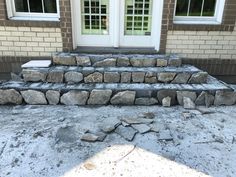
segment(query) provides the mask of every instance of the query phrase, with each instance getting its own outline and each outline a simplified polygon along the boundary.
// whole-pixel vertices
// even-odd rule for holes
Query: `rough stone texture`
[[[178,67],[180,67],[182,64],[182,60],[181,59],[177,57],[178,58],[169,58],[168,63],[169,66]]]
[[[205,105],[205,98],[206,92],[204,91],[200,93],[195,102],[196,105]]]
[[[209,107],[213,105],[214,103],[214,101],[215,97],[211,94],[207,93],[206,95],[205,93],[205,103],[206,107]]]
[[[189,79],[189,83],[192,84],[197,84],[206,83],[207,81],[208,73],[206,72],[200,72],[192,74],[191,78]]]
[[[121,74],[121,78],[120,82],[123,83],[130,83],[131,81],[131,73],[129,72],[122,72]]]
[[[121,119],[123,121],[129,124],[149,124],[153,122],[155,120],[151,119],[137,117],[133,118],[135,117],[125,117]]]
[[[144,105],[148,106],[149,105],[153,105],[158,104],[158,100],[155,98],[136,98],[135,103],[135,105]]]
[[[169,73],[165,72],[167,73],[159,73],[158,76],[158,81],[162,82],[167,83],[172,81],[176,75],[176,73],[172,73],[168,72]]]
[[[130,105],[134,104],[135,97],[136,93],[135,91],[121,91],[123,92],[119,92],[112,97],[110,101],[112,103],[110,104],[117,105]]]
[[[49,72],[47,78],[47,82],[56,83],[63,83],[64,75],[64,71],[60,70],[53,70]]]
[[[145,73],[143,72],[132,72],[132,82],[135,83],[143,83],[144,81]]]
[[[197,97],[196,93],[195,92],[187,91],[177,91],[177,99],[179,104],[182,105],[183,105],[183,97],[185,97],[190,98],[194,103]]]
[[[22,73],[24,81],[27,82],[34,82],[43,81],[43,82],[45,81],[47,76],[47,71],[49,70],[41,70],[37,71],[39,70],[23,69]]]
[[[143,67],[152,67],[156,66],[156,59],[152,58],[146,58],[148,59],[143,59],[142,64]]]
[[[192,98],[187,97],[183,97],[183,105],[185,109],[195,109],[196,105],[195,107],[195,103],[190,99]]]
[[[147,72],[145,76],[145,83],[157,83],[157,80],[156,73],[152,72]]]
[[[162,106],[165,107],[170,107],[171,105],[171,97],[168,96],[168,97],[163,98],[162,101]]]
[[[86,77],[84,78],[84,82],[87,83],[99,83],[103,82],[103,74],[102,74],[98,72],[93,72],[95,73],[90,74]]]
[[[7,90],[0,90],[0,105],[7,104],[21,104],[22,102],[22,97],[19,92],[13,89],[9,89]]]
[[[189,73],[181,73],[177,74],[177,75],[171,83],[176,84],[186,84],[191,76],[191,74]]]
[[[72,83],[78,83],[82,81],[83,79],[83,74],[78,72],[72,71],[68,71],[70,72],[65,73],[64,78],[65,76],[65,82]]]
[[[130,66],[130,62],[128,57],[118,57],[117,60],[117,66],[122,67]]]
[[[156,66],[159,67],[166,67],[168,64],[168,60],[164,59],[157,59],[156,62]]]
[[[97,135],[90,133],[85,133],[84,136],[83,134],[81,138],[79,138],[83,141],[92,142],[98,141],[98,137],[99,138]]]
[[[108,133],[110,133],[116,129],[121,123],[122,122],[118,119],[113,117],[110,117],[106,119],[101,123],[100,128],[103,132]]]
[[[106,59],[105,59],[101,61],[98,61],[92,65],[95,67],[115,67],[116,65],[116,59],[114,58],[108,58]]]
[[[133,67],[142,67],[143,63],[143,58],[133,57],[134,58],[130,58],[130,62]]]
[[[91,91],[90,96],[88,100],[88,104],[93,105],[106,105],[109,101],[112,94],[112,90],[92,90],[92,93]]]
[[[62,104],[69,105],[85,105],[89,96],[89,93],[86,91],[70,91],[62,95],[60,101]]]
[[[152,129],[147,125],[145,124],[135,124],[131,126],[139,132],[139,133],[143,134],[148,132]]]
[[[65,65],[69,66],[76,65],[76,63],[75,56],[67,55],[55,55],[57,56],[53,56],[53,63],[59,65]]]
[[[117,127],[115,131],[115,132],[124,138],[129,141],[132,141],[134,138],[137,132],[136,130],[131,127],[125,127],[121,125]]]
[[[26,91],[21,91],[21,94],[27,104],[36,105],[43,105],[47,104],[47,101],[45,97],[44,93],[43,93],[39,91],[32,90],[28,90]]]
[[[163,141],[172,141],[173,139],[173,138],[171,134],[170,130],[164,130],[159,132],[159,136],[158,140]]]
[[[158,90],[157,97],[159,102],[162,103],[162,101],[164,98],[169,97],[171,98],[171,105],[176,105],[177,103],[176,95],[176,91],[172,90],[160,90],[159,92]]]
[[[223,105],[231,105],[235,104],[236,100],[236,92],[224,91],[216,91],[214,103],[214,105],[218,106]]]
[[[76,61],[78,66],[91,66],[91,61],[89,57],[87,56],[76,56]]]
[[[104,75],[104,82],[107,83],[119,83],[120,81],[120,74],[117,72],[105,72]]]
[[[11,72],[11,80],[14,81],[20,81],[20,82],[24,80],[21,78],[21,74],[22,73],[18,74]]]
[[[59,103],[60,99],[60,92],[59,91],[49,90],[46,92],[46,97],[48,101],[49,104],[52,105],[57,105]]]

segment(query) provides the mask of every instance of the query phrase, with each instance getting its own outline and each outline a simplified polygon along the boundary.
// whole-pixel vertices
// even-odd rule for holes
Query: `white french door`
[[[115,47],[153,47],[159,50],[160,36],[162,15],[163,5],[163,0],[72,0],[73,12],[73,30],[75,38],[75,46],[92,46]]]

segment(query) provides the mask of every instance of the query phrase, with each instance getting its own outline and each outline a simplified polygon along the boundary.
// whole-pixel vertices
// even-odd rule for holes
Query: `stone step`
[[[230,105],[235,104],[236,98],[236,94],[231,87],[224,83],[219,81],[209,75],[207,84],[165,84],[161,83],[151,84],[130,84],[124,83],[108,84],[104,83],[94,84],[65,84],[45,83],[41,82],[35,83],[15,82],[11,81],[0,84],[0,104],[20,104],[24,103],[29,104],[40,104],[44,105],[49,104],[82,105],[105,105],[109,104],[116,105],[152,105],[161,104],[165,106],[175,105],[178,104],[186,106],[186,108],[193,108],[188,105],[204,105],[209,106],[213,104],[216,105]]]
[[[89,66],[100,67],[125,67],[129,66],[138,67],[162,67],[171,66],[178,67],[182,65],[182,60],[176,55],[146,55],[134,54],[130,55],[116,54],[87,54],[67,53],[58,53],[54,55],[52,60],[54,65],[78,66],[81,66],[85,67]]]
[[[156,83],[160,82],[163,83],[184,84],[188,83],[193,84],[197,84],[206,83],[208,75],[208,73],[202,71],[195,67],[187,65],[184,65],[180,67],[125,67],[84,67],[58,66],[52,66],[48,68],[32,68],[28,67],[23,69],[22,74],[24,81],[29,82],[37,82],[39,81],[51,83],[114,83]]]

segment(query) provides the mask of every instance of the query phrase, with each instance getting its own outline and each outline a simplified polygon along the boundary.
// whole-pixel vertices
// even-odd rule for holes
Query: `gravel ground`
[[[116,107],[112,106],[96,107],[56,106],[0,106],[0,177],[40,177],[44,176],[53,177],[90,177],[94,176],[98,177],[103,176],[109,177],[114,176],[154,177],[161,176],[165,177],[180,176],[195,176],[230,177],[236,176],[236,106],[226,107],[213,107],[208,109],[200,107],[195,110],[185,110],[181,107],[177,107],[165,108],[157,106],[141,107],[134,106],[130,107]],[[133,118],[137,118],[146,113],[155,116],[153,124],[145,124],[157,128],[159,132],[137,133],[132,141],[126,141],[119,133],[112,132],[101,142],[85,142],[80,140],[81,136],[86,132],[96,132],[100,130],[101,125],[105,125],[114,119]]]

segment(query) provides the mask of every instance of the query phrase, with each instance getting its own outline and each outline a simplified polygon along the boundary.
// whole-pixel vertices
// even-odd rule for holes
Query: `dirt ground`
[[[208,109],[201,107],[195,110],[186,110],[178,106],[169,108],[165,108],[158,106],[140,107],[142,106],[120,107],[109,106],[97,107],[57,106],[0,106],[0,177],[7,177],[90,177],[94,176],[98,177],[103,176],[110,177],[114,176],[141,177],[178,177],[201,176],[224,177],[236,177],[236,106],[226,107],[213,107]],[[152,131],[142,134],[138,132],[132,141],[128,141],[118,133],[116,131],[109,133],[103,141],[93,142],[87,142],[79,140],[87,131],[94,132],[99,131],[101,126],[111,122],[115,119],[130,118],[138,118],[144,113],[149,113],[155,116],[153,124],[146,124],[149,126],[156,127],[156,131]]]

